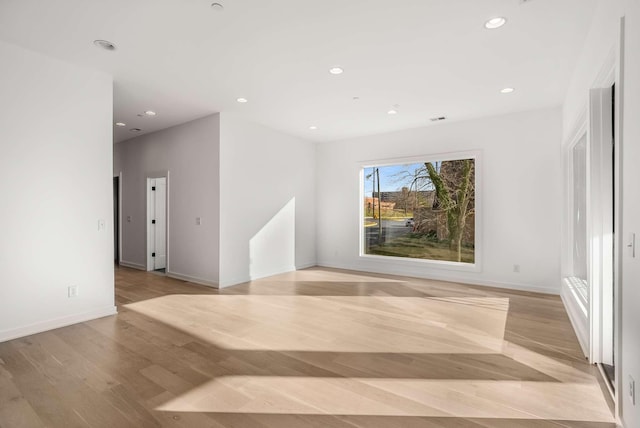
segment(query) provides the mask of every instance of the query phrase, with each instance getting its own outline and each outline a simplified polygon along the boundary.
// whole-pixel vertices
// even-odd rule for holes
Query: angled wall
[[[223,287],[295,269],[315,265],[316,216],[315,173],[315,144],[242,119],[232,114],[221,113],[220,141],[220,285]]]

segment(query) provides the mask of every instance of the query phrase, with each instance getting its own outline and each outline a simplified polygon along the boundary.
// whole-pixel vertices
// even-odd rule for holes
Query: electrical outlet
[[[513,272],[518,273],[520,272],[520,265],[516,264],[514,264],[513,267]]]
[[[201,217],[196,217],[196,225],[201,225]]]
[[[132,221],[132,217],[131,216],[127,216],[127,222],[131,223],[130,222]]]
[[[78,287],[76,286],[69,286],[68,289],[68,297],[70,298],[77,297],[78,295]]]
[[[98,230],[100,231],[104,231],[106,226],[105,220],[103,219],[99,219],[98,222]]]
[[[636,403],[635,396],[635,382],[633,378],[634,377],[629,376],[629,387],[628,389],[629,397],[633,405],[637,404]]]

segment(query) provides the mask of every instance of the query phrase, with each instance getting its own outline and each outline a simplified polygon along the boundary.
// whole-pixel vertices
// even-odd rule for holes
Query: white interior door
[[[167,240],[166,234],[167,228],[167,212],[166,208],[167,196],[167,181],[165,176],[160,178],[147,178],[147,270],[154,270],[166,268],[166,256]]]
[[[154,203],[155,226],[154,241],[155,247],[154,270],[166,268],[166,178],[158,178],[155,180]]]

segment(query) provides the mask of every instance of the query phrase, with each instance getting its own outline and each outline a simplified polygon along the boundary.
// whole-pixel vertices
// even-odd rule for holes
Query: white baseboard
[[[514,290],[556,295],[560,294],[558,289],[554,287],[543,287],[535,285],[518,283],[511,283],[458,276],[454,273],[449,271],[445,274],[437,274],[430,272],[423,274],[419,274],[415,271],[409,271],[402,267],[395,268],[387,266],[382,267],[360,266],[354,266],[333,262],[319,261],[316,266],[358,271],[359,272],[371,272],[383,274],[411,277],[441,281],[452,282],[474,285],[484,286]]]
[[[208,280],[179,273],[167,271],[166,275],[172,278],[181,280],[211,287],[216,288],[220,288],[218,282]]]
[[[117,310],[116,306],[107,306],[107,307],[96,309],[89,311],[66,316],[39,322],[16,328],[0,331],[0,342],[2,342],[30,335],[71,325],[95,319],[117,314]]]
[[[296,271],[296,267],[294,266],[283,266],[283,267],[272,269],[266,272],[261,273],[256,275],[250,275],[250,279],[251,281],[259,279],[273,276],[289,272]]]
[[[317,263],[314,261],[310,262],[303,263],[297,264],[296,263],[295,269],[297,270],[301,270],[317,266]]]
[[[590,328],[588,318],[580,306],[572,292],[563,280],[562,285],[561,296],[564,306],[583,352],[586,357],[589,358],[589,348]]]
[[[146,271],[146,266],[141,264],[130,262],[124,260],[120,260],[119,265],[125,267],[131,268],[139,270]]]

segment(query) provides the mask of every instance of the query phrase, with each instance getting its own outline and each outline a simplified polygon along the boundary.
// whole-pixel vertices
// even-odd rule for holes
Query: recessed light
[[[245,98],[239,97],[241,98],[237,98],[237,102],[240,103],[246,103],[249,101]]]
[[[115,125],[119,127],[123,127],[126,126],[126,123],[122,122],[116,122]]]
[[[398,110],[392,109],[388,111],[387,114],[390,115],[395,115],[399,112],[396,111]]]
[[[361,97],[355,96],[352,98],[354,101],[358,101],[360,98]]]
[[[343,73],[345,71],[340,67],[333,67],[329,69],[329,72],[334,75],[338,75]]]
[[[514,92],[515,89],[511,87],[506,87],[500,90],[500,92],[504,94],[508,94]]]
[[[484,26],[488,29],[496,29],[502,27],[506,22],[506,18],[502,17],[495,17],[485,22]]]
[[[211,7],[214,11],[219,12],[223,11],[224,7],[222,4],[214,2],[214,3],[211,4]]]
[[[139,132],[142,130],[139,128],[131,128],[130,131],[133,132]]]
[[[311,130],[316,130],[318,129],[317,126],[313,126],[313,125],[308,128]]]
[[[149,110],[148,110],[144,112],[145,115],[150,116],[155,116],[157,113],[153,111]]]
[[[114,51],[117,47],[112,43],[108,41],[104,40],[94,40],[93,43],[97,46],[106,50],[110,51]]]

